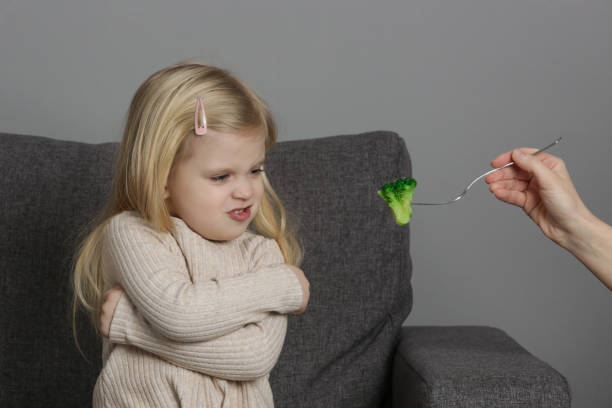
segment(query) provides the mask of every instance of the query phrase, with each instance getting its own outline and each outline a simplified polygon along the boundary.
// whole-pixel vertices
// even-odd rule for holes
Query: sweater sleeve
[[[105,251],[103,262],[113,269],[119,282],[137,310],[156,333],[170,340],[181,342],[197,342],[209,340],[229,333],[248,324],[260,321],[267,312],[289,313],[299,308],[302,300],[301,286],[295,274],[283,263],[269,264],[261,263],[248,273],[228,278],[211,280],[195,283],[191,281],[187,267],[177,261],[177,256],[170,251],[161,234],[155,231],[142,218],[120,214],[111,219],[106,227],[104,243]]]
[[[130,301],[128,296],[122,295],[111,324],[110,342],[133,346],[151,353],[175,365],[210,376],[235,381],[251,381],[268,374],[277,362],[284,342],[287,324],[287,316],[269,312],[264,319],[257,323],[251,323],[226,335],[207,341],[186,343],[172,341],[155,333]]]

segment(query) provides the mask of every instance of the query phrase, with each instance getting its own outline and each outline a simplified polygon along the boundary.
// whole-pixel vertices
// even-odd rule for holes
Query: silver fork
[[[464,197],[468,191],[477,181],[490,174],[494,172],[498,171],[515,164],[513,161],[499,168],[496,168],[486,172],[469,183],[465,189],[460,195],[453,199],[449,201],[445,202],[412,202],[411,205],[444,205],[452,203],[457,201]],[[561,141],[562,137],[560,137],[554,141],[554,142],[539,150],[533,153],[532,155],[536,155],[544,151],[557,144]]]

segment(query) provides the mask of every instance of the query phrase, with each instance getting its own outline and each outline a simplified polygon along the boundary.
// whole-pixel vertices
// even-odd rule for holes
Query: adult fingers
[[[530,173],[515,166],[511,166],[494,172],[485,177],[485,181],[489,184],[502,180],[510,180],[514,179],[523,180],[531,180],[531,175]]]
[[[521,150],[526,154],[533,154],[539,149],[524,147],[519,148],[508,151],[501,154],[491,161],[491,167],[498,168],[503,166],[514,160],[512,156],[513,152],[517,150]]]
[[[499,168],[513,160],[511,158],[512,151],[508,151],[501,154],[491,161],[491,166],[495,168]]]
[[[514,160],[515,165],[503,169],[492,173],[485,178],[485,181],[490,184],[500,180],[518,178],[516,179],[527,180],[531,179],[531,174],[530,170],[520,167],[513,156],[517,151],[538,159],[547,167],[551,169],[559,165],[560,159],[557,157],[544,152],[538,153],[538,155],[533,155],[538,149],[522,147],[523,148],[518,148],[500,155],[491,162],[492,166],[497,168],[502,167]]]
[[[505,180],[498,181],[489,185],[489,189],[491,192],[495,192],[495,190],[506,190],[519,191],[521,192],[526,190],[529,185],[528,181],[519,180],[515,179]]]
[[[526,196],[525,192],[521,191],[513,190],[509,190],[501,188],[492,191],[496,198],[502,201],[522,208],[526,201]]]
[[[540,158],[529,153],[529,150],[523,149],[515,149],[512,154],[513,160],[519,168],[532,174],[541,186],[547,186],[552,185],[555,181],[555,176],[550,167],[549,166],[553,163],[552,156],[542,153]],[[548,163],[544,165],[543,160],[546,160]]]

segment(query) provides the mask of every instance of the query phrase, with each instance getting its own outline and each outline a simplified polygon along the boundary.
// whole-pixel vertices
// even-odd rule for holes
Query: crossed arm
[[[283,314],[295,311],[302,306],[302,288],[294,272],[284,263],[276,242],[269,240],[261,245],[252,270],[245,274],[225,279],[209,280],[202,283],[193,283],[183,261],[169,251],[158,235],[143,223],[110,221],[107,232],[105,262],[117,273],[117,280],[125,292],[120,298],[110,325],[110,340],[115,343],[126,344],[143,349],[177,365],[212,376],[234,380],[250,380],[268,373],[275,364],[282,347],[286,330],[286,318]]]

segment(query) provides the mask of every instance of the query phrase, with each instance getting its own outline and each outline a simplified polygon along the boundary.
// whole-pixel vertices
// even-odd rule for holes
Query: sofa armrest
[[[510,337],[499,329],[477,326],[458,326],[454,327],[402,327],[400,342],[394,358],[392,388],[392,407],[514,407],[518,406],[535,407],[570,407],[570,391],[566,379],[549,365],[533,356]]]

